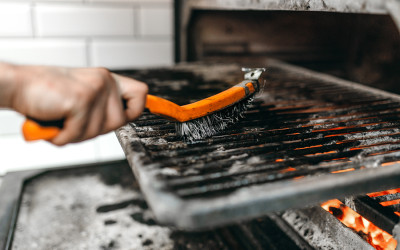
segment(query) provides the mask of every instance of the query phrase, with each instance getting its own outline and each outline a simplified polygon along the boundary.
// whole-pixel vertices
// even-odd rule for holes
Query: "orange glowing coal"
[[[332,214],[342,222],[343,224],[352,229],[360,235],[364,239],[376,249],[382,250],[385,249],[394,250],[397,245],[397,241],[388,233],[377,227],[372,223],[348,207],[338,200],[335,199],[325,202],[321,205],[324,209]]]
[[[377,192],[366,194],[370,197],[376,197],[385,195],[398,193],[400,192],[400,188],[396,188],[398,189],[393,189]]]
[[[289,172],[296,171],[296,169],[292,167],[288,167],[284,169],[279,171],[281,173],[285,173]]]
[[[336,174],[337,173],[350,172],[355,170],[355,168],[348,168],[350,169],[345,169],[341,170],[333,171],[330,173],[335,173]]]

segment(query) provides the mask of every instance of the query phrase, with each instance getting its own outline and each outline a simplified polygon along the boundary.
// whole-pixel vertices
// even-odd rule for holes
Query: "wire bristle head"
[[[175,125],[177,134],[182,137],[184,141],[191,142],[197,140],[206,138],[217,134],[223,131],[230,125],[236,123],[239,119],[243,117],[243,113],[247,110],[249,106],[252,102],[254,98],[253,96],[249,96],[249,97],[235,104],[224,109],[203,117],[181,123],[176,123]]]

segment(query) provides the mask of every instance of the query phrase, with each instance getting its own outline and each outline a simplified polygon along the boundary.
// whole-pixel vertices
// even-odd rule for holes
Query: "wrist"
[[[0,62],[0,107],[3,107],[12,108],[13,100],[15,95],[17,82],[16,80],[17,78],[16,73],[17,75],[17,68],[18,66],[6,63],[4,63]]]

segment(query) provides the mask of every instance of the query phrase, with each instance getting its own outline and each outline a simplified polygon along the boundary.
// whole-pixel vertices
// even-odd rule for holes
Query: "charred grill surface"
[[[181,202],[185,202],[223,199],[228,196],[232,197],[243,189],[272,184],[293,185],[294,190],[304,180],[315,177],[323,176],[332,180],[353,173],[362,173],[368,170],[377,171],[400,160],[400,103],[396,96],[346,83],[336,83],[334,79],[311,76],[309,70],[302,74],[278,63],[278,65],[270,65],[261,83],[264,88],[246,112],[244,119],[220,134],[208,139],[198,140],[192,143],[184,143],[176,136],[173,123],[148,113],[116,133],[129,159],[138,150],[126,148],[138,143],[143,147],[139,151],[145,154],[140,162],[131,163],[139,177],[143,173],[152,177],[160,188],[146,192],[146,183],[143,188],[151,203],[152,192],[168,193]],[[166,78],[166,71],[150,71],[146,74],[127,72],[131,76],[149,82],[152,94],[160,95],[182,104],[200,99],[223,90],[240,79],[239,68],[231,67],[183,66],[168,73],[171,79]],[[374,188],[374,183],[367,187],[341,194],[341,189],[337,190],[339,196],[370,190]],[[335,191],[321,192],[321,196],[313,201],[331,198]],[[221,75],[219,80],[211,79],[208,72],[212,72],[216,75]],[[378,181],[375,185],[381,185],[386,181]],[[266,188],[263,195],[268,196],[268,188]],[[225,75],[229,76],[228,80],[223,80]],[[122,138],[128,132],[129,138]],[[246,200],[251,204],[251,196]],[[392,175],[395,181],[399,176]],[[174,75],[179,80],[173,81]],[[123,141],[135,142],[129,144]]]

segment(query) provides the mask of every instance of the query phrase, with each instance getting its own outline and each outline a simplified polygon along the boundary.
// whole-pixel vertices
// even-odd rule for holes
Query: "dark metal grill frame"
[[[107,166],[117,167],[126,164],[126,160],[119,160],[100,163],[94,163],[70,166],[53,167],[37,170],[30,170],[10,172],[5,175],[0,186],[0,250],[8,250],[12,249],[12,246],[14,235],[17,229],[17,222],[23,194],[25,186],[31,181],[39,177],[50,173],[54,173],[66,171],[73,171],[81,169],[98,169]]]
[[[240,128],[234,127],[226,133],[231,143],[222,137],[212,138],[210,143],[206,140],[187,148],[179,144],[172,134],[172,125],[150,115],[145,115],[133,125],[127,125],[117,131],[117,135],[145,196],[157,219],[162,223],[190,230],[197,230],[260,216],[273,211],[280,211],[290,208],[307,206],[326,200],[392,188],[399,184],[400,176],[399,164],[382,167],[378,167],[381,163],[397,161],[400,157],[397,130],[399,123],[398,109],[400,105],[400,97],[396,95],[275,61],[270,60],[266,68],[307,83],[311,89],[318,88],[318,97],[305,93],[304,102],[299,105],[298,92],[293,96],[289,89],[284,94],[286,99],[274,100],[275,107],[264,105],[262,108],[281,112],[281,117],[290,116],[294,119],[278,121],[268,117],[258,117],[256,123],[249,123],[255,129],[270,122],[282,123],[282,128],[288,124],[291,128],[284,130],[277,128],[251,133],[244,133]],[[241,178],[222,181],[236,176],[234,174],[217,170],[230,166],[245,152],[257,154],[265,152],[266,147],[272,153],[255,163],[256,168],[240,172],[241,175],[258,174],[256,178]],[[207,167],[213,170],[199,175],[171,177],[163,175],[161,169],[171,166],[193,168]],[[161,137],[176,144],[160,146],[150,144],[144,145],[141,139],[144,135],[153,139]],[[325,122],[319,124],[320,117],[311,118],[308,123],[304,124],[315,110],[326,113]],[[380,132],[389,138],[382,142],[376,135],[376,143],[370,144],[374,137],[369,131]],[[224,157],[219,158],[218,148],[218,139],[224,140]],[[161,131],[140,131],[142,121],[148,127],[156,127]],[[329,101],[336,104],[331,108],[337,109],[337,116],[329,117]],[[246,127],[246,121],[258,116],[250,110],[241,125]],[[279,172],[295,163],[296,172]],[[279,161],[272,164],[265,164],[273,159],[285,159],[287,165],[282,165]],[[290,102],[294,105],[280,110],[279,102]],[[333,171],[349,170],[354,167],[354,171],[344,173],[328,174]],[[206,160],[207,165],[195,166],[199,160]],[[329,161],[330,166],[325,170],[322,162]],[[359,101],[353,99],[360,94],[365,98]],[[350,139],[342,135],[350,135],[354,137]],[[346,162],[352,157],[353,163]],[[284,84],[280,90],[286,91]],[[307,134],[308,141],[302,136]]]

